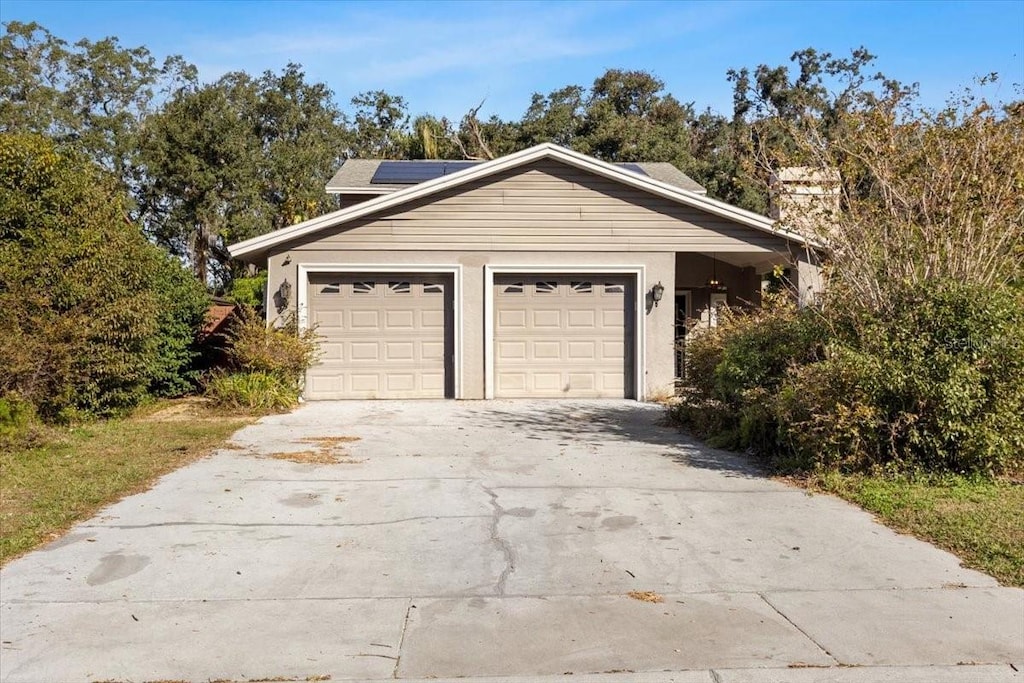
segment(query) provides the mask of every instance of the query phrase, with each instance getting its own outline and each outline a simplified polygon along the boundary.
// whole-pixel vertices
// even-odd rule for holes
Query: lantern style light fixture
[[[713,291],[723,292],[727,289],[717,278],[717,258],[713,254],[712,261],[713,270],[711,278],[707,282],[707,287]]]
[[[279,312],[285,310],[289,304],[292,292],[292,284],[285,278],[280,285],[277,291],[277,297],[276,306]]]
[[[660,281],[651,288],[651,298],[656,308],[663,297],[665,288]]]

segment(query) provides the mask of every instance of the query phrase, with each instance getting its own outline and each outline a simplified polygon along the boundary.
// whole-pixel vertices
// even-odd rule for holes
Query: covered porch
[[[759,251],[755,252],[676,252],[675,257],[674,291],[665,293],[664,297],[671,304],[674,314],[675,378],[685,377],[686,361],[686,338],[696,330],[718,326],[718,307],[745,308],[761,306],[763,294],[776,268],[781,268],[786,282],[795,289],[800,306],[811,302],[822,287],[819,267],[813,253],[784,253]]]

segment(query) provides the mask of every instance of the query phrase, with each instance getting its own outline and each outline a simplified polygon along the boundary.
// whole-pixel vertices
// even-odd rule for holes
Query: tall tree
[[[232,73],[207,86],[178,90],[161,111],[147,119],[142,140],[142,161],[148,183],[142,196],[149,234],[191,263],[200,281],[226,285],[237,273],[224,247],[227,243],[253,237],[330,210],[330,200],[323,188],[349,143],[343,119],[325,85],[307,83],[300,67],[292,63],[279,74],[268,71],[256,80],[244,73]]]
[[[0,131],[38,132],[64,144],[72,143],[131,189],[135,188],[139,179],[135,167],[138,128],[145,116],[153,110],[160,95],[195,80],[196,70],[179,56],[169,57],[160,65],[145,47],[124,48],[111,36],[95,42],[84,39],[70,45],[37,24],[13,22],[5,23],[5,33],[0,39]]]
[[[795,67],[760,65],[752,71],[748,68],[728,70],[727,77],[734,87],[732,132],[738,164],[738,185],[747,187],[746,194],[756,187],[761,197],[760,206],[750,208],[765,211],[767,207],[769,169],[805,165],[814,161],[807,147],[799,142],[809,135],[817,136],[819,148],[838,135],[840,123],[849,112],[869,109],[893,98],[906,98],[917,94],[917,84],[906,85],[869,69],[877,58],[861,46],[851,51],[849,57],[839,57],[810,48],[794,52],[790,59]]]
[[[393,95],[381,90],[361,93],[352,98],[351,103],[355,108],[353,137],[350,155],[358,158],[391,159],[407,158],[411,136],[407,106],[403,97]]]
[[[585,113],[585,89],[576,85],[569,85],[544,96],[539,93],[534,93],[529,107],[520,122],[523,143],[526,147],[545,142],[550,142],[566,147],[573,148],[582,127]]]

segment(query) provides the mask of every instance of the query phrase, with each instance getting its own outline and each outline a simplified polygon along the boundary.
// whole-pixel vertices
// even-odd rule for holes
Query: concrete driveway
[[[744,458],[698,446],[659,424],[659,408],[630,402],[333,402],[307,405],[293,414],[268,418],[234,436],[237,445],[163,478],[153,489],[112,506],[56,543],[9,564],[0,574],[0,677],[5,682],[280,680],[456,679],[680,682],[827,681],[1009,681],[1024,669],[1024,591],[1002,588],[986,575],[961,568],[956,557],[886,529],[860,510],[828,496],[813,496],[759,476]],[[304,463],[326,448],[345,450],[337,464]],[[627,596],[630,591],[654,591],[664,602],[645,602]],[[326,437],[355,437],[359,440],[309,441]]]

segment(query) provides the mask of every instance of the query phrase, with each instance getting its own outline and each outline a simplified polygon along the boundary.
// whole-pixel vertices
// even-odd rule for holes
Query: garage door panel
[[[352,342],[348,344],[349,352],[349,360],[354,361],[380,361],[380,345],[376,342]],[[333,345],[341,347],[344,344],[338,343]]]
[[[544,361],[558,360],[562,354],[562,342],[556,341],[533,341],[532,345],[533,353],[531,358]]]
[[[444,383],[445,379],[443,373],[423,373],[421,376],[421,388],[426,391],[439,392],[443,394],[444,390]]]
[[[499,342],[498,347],[498,351],[501,356],[507,360],[512,361],[525,361],[527,358],[527,342],[516,341],[514,342]]]
[[[385,353],[385,357],[389,362],[396,361],[412,361],[414,358],[414,343],[410,342],[384,342]]]
[[[391,372],[386,375],[387,386],[388,392],[410,392],[416,389],[416,378],[415,374],[411,372],[407,373],[399,373]]]
[[[559,391],[562,385],[562,376],[560,372],[551,372],[535,371],[532,375],[532,388],[538,392],[546,392]]]
[[[343,353],[344,345],[337,343],[322,343],[320,347],[322,355],[321,358],[321,362],[339,361],[343,360]]]
[[[596,347],[596,343],[592,341],[572,341],[567,344],[567,352],[566,357],[571,360],[590,361],[597,361]]]
[[[604,341],[602,344],[602,357],[607,360],[625,360],[625,343],[621,341]]]
[[[554,328],[556,329],[561,327],[561,310],[534,310],[532,318],[534,328]]]
[[[376,331],[380,329],[380,312],[376,310],[354,310],[349,312],[350,328],[354,329],[371,330]]]
[[[605,327],[624,327],[625,319],[624,310],[607,309],[601,310],[601,324]]]
[[[385,310],[386,330],[402,329],[407,330],[415,329],[415,323],[416,315],[413,310]]]
[[[568,377],[569,381],[569,386],[576,390],[585,391],[594,391],[598,387],[594,373],[569,373]]]
[[[526,329],[526,311],[521,309],[498,310],[497,323],[498,329],[507,328],[515,328]]]
[[[444,342],[423,342],[420,347],[423,360],[443,360],[444,356]]]
[[[573,309],[568,311],[568,316],[567,323],[569,328],[582,328],[591,329],[595,328],[595,319],[596,313],[593,309],[587,310],[577,310]]]
[[[499,397],[625,397],[630,385],[632,342],[629,322],[633,315],[632,278],[625,276],[562,276],[545,274],[533,276],[496,276],[494,289],[495,315],[494,363],[495,395]]]
[[[354,274],[315,274],[310,277],[309,293],[310,319],[317,323],[323,354],[318,364],[307,371],[305,394],[308,399],[361,398],[441,398],[451,393],[452,285],[450,277],[395,274],[376,277]]]
[[[610,390],[625,390],[624,377],[622,373],[604,373],[602,376],[602,384],[605,389]]]
[[[443,310],[425,310],[420,312],[420,327],[424,329],[443,329],[445,322],[445,315]]]
[[[377,373],[369,374],[362,374],[353,372],[349,375],[351,388],[352,392],[366,392],[375,393],[379,392],[380,386],[380,377]]]

